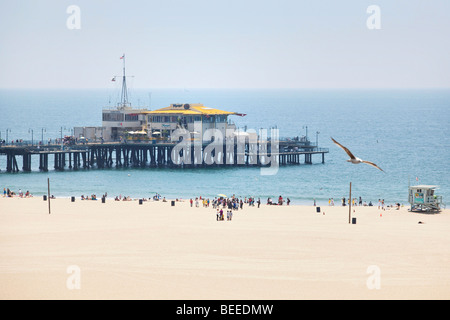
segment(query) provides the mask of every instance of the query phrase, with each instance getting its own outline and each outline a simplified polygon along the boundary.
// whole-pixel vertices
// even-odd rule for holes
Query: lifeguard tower
[[[435,195],[435,190],[438,186],[426,185],[419,185],[415,186],[409,186],[409,202],[411,205],[410,211],[415,212],[439,212],[442,206],[446,207],[442,202],[442,196]]]

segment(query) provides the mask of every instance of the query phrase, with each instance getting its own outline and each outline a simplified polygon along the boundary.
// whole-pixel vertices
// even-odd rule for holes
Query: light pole
[[[316,133],[316,146],[318,149],[318,136],[320,133],[318,130]]]
[[[44,145],[43,139],[43,135],[45,131],[46,133],[46,128],[41,128],[41,144]]]
[[[28,131],[28,133],[31,133],[32,137],[32,141],[31,139],[32,143],[32,147],[34,144],[34,136],[33,138],[34,133],[33,129],[30,128]]]
[[[61,125],[60,134],[61,137],[60,142],[61,146],[61,150],[63,150],[63,141],[62,136],[63,128]],[[64,129],[65,131],[65,126]]]
[[[8,143],[8,132],[11,132],[11,129],[7,128],[6,131],[6,146]]]
[[[306,129],[306,141],[308,141],[308,126],[303,126],[304,129]]]

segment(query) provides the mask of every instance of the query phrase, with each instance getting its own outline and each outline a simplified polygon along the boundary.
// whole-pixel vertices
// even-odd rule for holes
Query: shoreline
[[[342,205],[342,198],[328,198],[328,200],[324,200],[323,198],[313,198],[301,201],[297,200],[290,200],[290,206],[296,205],[297,206],[320,206],[348,207],[348,198],[345,198],[346,204],[345,206]],[[81,199],[82,196],[87,197],[91,197],[94,195],[98,198],[96,199],[100,201],[104,194],[100,195],[92,194],[88,195],[68,195],[66,194],[62,195],[57,193],[56,196],[51,192],[51,196],[54,196],[54,199],[70,199],[75,196],[75,200],[83,201],[88,199]],[[106,200],[114,200],[115,197],[121,197],[120,202],[125,197],[129,197],[130,200],[137,201],[141,199],[145,201],[151,201],[155,194],[152,196],[139,197],[127,195],[109,195],[106,191]],[[205,197],[202,195],[195,196],[184,198],[171,197],[166,199],[167,201],[172,200],[179,201],[177,200],[188,201],[191,199],[195,200],[195,198],[203,199],[208,199],[212,201],[221,197],[217,196],[213,197]],[[37,193],[32,195],[29,197],[20,197],[17,193],[10,197],[3,195],[5,194],[0,195],[0,198],[39,198],[48,197],[48,193]],[[378,206],[378,202],[364,201],[362,205],[358,204],[359,200],[356,196],[354,199],[356,204],[352,204],[352,208],[354,206],[374,207]],[[274,196],[266,198],[254,197],[252,196],[256,201],[260,198],[261,205],[265,205],[270,198],[275,205],[279,205],[276,202],[278,197]],[[395,206],[399,203],[403,207],[407,207],[410,205],[407,201],[395,201],[391,203],[385,203],[385,207],[391,206]],[[230,199],[234,197],[240,200],[249,199],[249,197],[233,196],[231,197],[225,197],[225,199]],[[288,197],[283,197],[283,206],[288,206],[287,201]],[[333,199],[334,204],[330,204],[330,199]],[[160,195],[161,199],[166,197]]]

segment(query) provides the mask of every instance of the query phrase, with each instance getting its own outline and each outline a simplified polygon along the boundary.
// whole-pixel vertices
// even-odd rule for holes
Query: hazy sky
[[[103,0],[0,0],[0,88],[109,88],[113,75],[120,75],[122,70],[120,55],[126,53],[127,73],[135,77],[131,80],[134,88],[384,88],[450,87],[450,0],[307,0],[274,1],[256,0],[199,0],[123,1]],[[370,30],[365,23],[370,15],[366,10],[371,5],[378,5],[381,10],[381,30]],[[71,4],[80,7],[80,29],[69,29],[66,23],[71,14],[65,12]]]

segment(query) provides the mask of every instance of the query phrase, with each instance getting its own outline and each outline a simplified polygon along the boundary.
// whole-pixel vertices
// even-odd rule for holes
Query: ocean
[[[241,167],[181,169],[154,168],[136,169],[132,168],[77,170],[38,172],[38,165],[33,165],[33,172],[6,173],[6,156],[0,156],[0,188],[29,191],[36,197],[47,193],[47,177],[51,183],[51,193],[58,197],[65,197],[108,193],[108,196],[152,197],[156,192],[167,198],[189,199],[199,196],[213,198],[219,194],[261,198],[262,204],[270,197],[275,200],[280,195],[291,200],[291,204],[327,205],[330,197],[339,205],[340,199],[349,195],[349,183],[352,182],[352,196],[376,204],[380,198],[389,204],[398,202],[408,206],[408,185],[427,184],[440,186],[436,193],[443,196],[443,202],[450,202],[450,90],[442,89],[405,90],[359,89],[285,89],[132,89],[128,94],[133,107],[143,106],[153,110],[175,103],[202,103],[206,106],[247,114],[245,117],[232,116],[231,120],[240,128],[255,129],[277,127],[282,138],[308,135],[310,141],[330,150],[322,164],[320,155],[313,156],[311,165],[306,164],[281,166],[275,175],[263,176],[259,168]],[[11,140],[21,139],[36,142],[71,134],[71,128],[78,126],[101,126],[102,108],[117,103],[120,89],[62,90],[0,89],[0,138]],[[331,137],[349,148],[356,156],[378,164],[386,173],[364,164],[353,165],[347,162],[347,154],[331,141]]]

